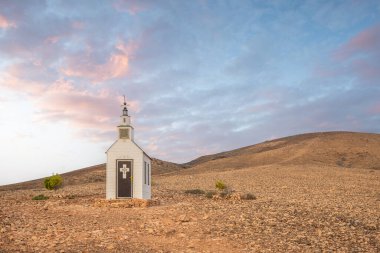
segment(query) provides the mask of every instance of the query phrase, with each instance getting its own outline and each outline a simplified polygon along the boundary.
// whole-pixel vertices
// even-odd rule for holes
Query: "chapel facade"
[[[151,171],[152,159],[134,142],[134,129],[131,124],[131,120],[128,114],[127,105],[124,98],[124,103],[122,106],[122,114],[120,117],[121,121],[119,126],[117,126],[118,134],[118,138],[106,152],[107,156],[106,173],[106,199],[126,199],[130,198],[151,199]]]

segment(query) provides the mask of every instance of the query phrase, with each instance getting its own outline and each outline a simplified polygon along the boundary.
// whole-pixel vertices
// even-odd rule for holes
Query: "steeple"
[[[121,121],[121,125],[124,126],[130,125],[130,116],[128,114],[127,104],[126,102],[125,95],[123,95],[124,99],[124,103],[121,105],[123,109],[122,110]]]
[[[121,119],[121,123],[118,127],[119,137],[119,139],[128,139],[133,140],[133,126],[132,128],[131,123],[130,116],[128,115],[127,102],[126,104],[125,94],[124,97],[124,103],[120,106],[123,108],[122,111]]]
[[[125,95],[123,95],[124,99],[123,107],[124,107],[122,116],[128,116],[128,112],[127,105],[125,97]]]

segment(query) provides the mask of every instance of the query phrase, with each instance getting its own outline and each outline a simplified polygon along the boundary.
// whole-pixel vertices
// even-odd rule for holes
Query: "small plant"
[[[221,180],[217,180],[215,184],[215,188],[219,190],[223,190],[227,188],[226,184]]]
[[[31,199],[34,200],[46,200],[50,198],[46,196],[45,196],[42,194],[35,196]]]
[[[56,174],[49,177],[44,180],[44,185],[46,189],[51,190],[55,190],[59,188],[62,185],[63,181],[62,177],[58,174]]]
[[[211,199],[216,193],[212,191],[209,191],[205,193],[205,197]]]
[[[256,198],[256,196],[250,193],[245,193],[247,194],[242,194],[241,197],[242,200],[255,200]]]
[[[186,190],[185,193],[188,194],[194,194],[196,195],[205,194],[205,191],[204,191],[200,189],[189,189],[191,190]]]

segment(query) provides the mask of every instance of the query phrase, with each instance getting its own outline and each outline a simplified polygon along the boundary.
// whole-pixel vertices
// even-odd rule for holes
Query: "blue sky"
[[[152,157],[177,162],[186,162],[199,156],[249,145],[270,139],[307,132],[340,130],[380,133],[380,1],[111,1],[89,1],[0,1],[0,169],[1,173],[0,184],[4,184],[42,177],[105,162],[105,151],[117,137],[115,127],[119,122],[121,95],[126,94],[135,131],[135,139]]]

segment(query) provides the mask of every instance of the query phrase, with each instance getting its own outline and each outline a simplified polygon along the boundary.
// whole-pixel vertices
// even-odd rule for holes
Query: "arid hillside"
[[[188,173],[194,173],[197,171],[220,170],[230,170],[267,165],[316,165],[333,166],[345,168],[352,168],[371,169],[380,170],[380,134],[359,133],[349,132],[326,132],[322,133],[313,133],[297,135],[268,141],[262,143],[212,155],[203,156],[181,166],[193,169]]]
[[[152,197],[156,205],[146,208],[126,208],[125,201],[110,203],[105,201],[105,168],[104,164],[63,174],[65,182],[63,187],[55,191],[48,191],[42,187],[42,179],[18,184],[0,187],[0,252],[229,252],[380,252],[380,134],[335,132],[299,135],[275,140],[227,152],[202,157],[188,163],[180,165],[153,159]],[[221,179],[227,187],[226,191],[217,190],[214,184]],[[48,198],[44,200],[31,200],[42,195]]]
[[[345,132],[325,132],[323,133],[313,133],[297,135],[269,141],[258,144],[216,154],[203,156],[184,164],[178,164],[153,158],[152,171],[153,175],[159,175],[179,172],[192,174],[204,171],[218,171],[240,169],[251,167],[256,167],[266,165],[317,165],[380,170],[380,134]],[[65,181],[65,185],[73,185],[78,183],[105,182],[105,164],[101,164],[62,174]],[[0,186],[0,190],[37,188],[41,186],[42,179],[35,180],[4,186]]]

